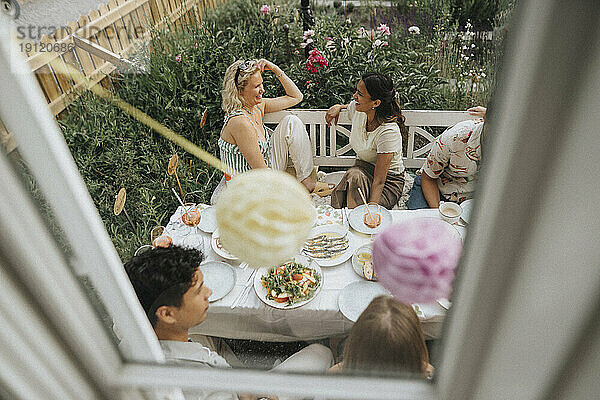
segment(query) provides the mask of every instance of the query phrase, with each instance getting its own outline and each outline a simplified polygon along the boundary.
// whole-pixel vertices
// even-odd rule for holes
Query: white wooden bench
[[[349,167],[354,165],[355,156],[349,142],[351,123],[345,110],[341,113],[337,126],[327,127],[325,120],[326,109],[290,109],[284,111],[266,114],[264,118],[265,124],[273,129],[285,115],[292,114],[298,116],[305,124],[310,137],[315,166]],[[403,158],[406,168],[420,168],[436,137],[444,129],[461,121],[474,118],[464,111],[403,110],[403,114],[406,118],[405,123],[409,133],[407,151]],[[415,140],[417,136],[422,136],[426,140]],[[420,144],[425,143],[417,148]]]

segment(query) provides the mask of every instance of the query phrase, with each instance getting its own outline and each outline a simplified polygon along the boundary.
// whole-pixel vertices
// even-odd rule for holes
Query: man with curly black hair
[[[139,300],[151,323],[163,349],[167,360],[179,362],[193,362],[200,366],[228,368],[242,365],[223,339],[210,337],[197,338],[195,343],[188,339],[188,330],[206,319],[211,291],[204,283],[204,278],[199,266],[205,256],[198,250],[172,246],[168,248],[156,248],[135,256],[124,266]],[[333,362],[333,357],[330,350],[322,345],[312,344],[293,355],[273,369],[284,371],[326,372]],[[238,399],[237,395],[230,393],[209,393],[211,399]],[[239,395],[241,399],[252,399],[256,397]],[[198,394],[194,393],[194,398],[198,398]]]
[[[193,326],[204,321],[209,304],[208,299],[212,293],[210,289],[204,285],[202,273],[198,267],[203,260],[203,255],[200,251],[173,246],[169,248],[157,248],[134,257],[126,263],[125,267],[138,298],[160,340],[170,340],[187,341],[187,330],[183,329],[183,322],[175,323],[179,316],[186,315],[185,322]]]

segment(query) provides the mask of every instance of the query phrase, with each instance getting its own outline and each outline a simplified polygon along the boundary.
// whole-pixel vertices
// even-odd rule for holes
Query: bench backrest
[[[346,110],[342,111],[337,126],[327,127],[325,120],[326,109],[291,109],[283,111],[266,114],[264,118],[265,124],[272,128],[286,115],[291,114],[298,116],[305,124],[310,138],[315,165],[348,167],[354,164],[355,156],[349,143],[351,124]],[[462,121],[474,118],[464,111],[403,110],[403,114],[406,118],[405,123],[409,133],[406,153],[403,158],[406,168],[420,168],[437,135],[446,128]]]

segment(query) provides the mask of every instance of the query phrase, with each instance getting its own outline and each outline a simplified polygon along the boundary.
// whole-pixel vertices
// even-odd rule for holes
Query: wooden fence
[[[25,43],[21,45],[31,69],[35,74],[53,115],[58,115],[79,95],[81,83],[76,83],[69,74],[61,73],[67,64],[78,70],[92,82],[101,84],[109,89],[112,85],[109,75],[117,68],[114,64],[74,45],[73,35],[86,39],[119,56],[126,56],[137,46],[143,45],[148,41],[151,26],[160,28],[172,25],[178,26],[200,20],[207,6],[213,8],[222,0],[112,0],[84,16],[49,35],[43,35],[38,43]]]

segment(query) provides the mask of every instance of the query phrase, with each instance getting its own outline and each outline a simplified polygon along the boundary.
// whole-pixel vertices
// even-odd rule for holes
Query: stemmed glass
[[[153,247],[168,247],[172,245],[172,238],[168,234],[164,226],[158,226],[153,228],[151,232],[151,242]]]
[[[367,205],[369,211],[365,210],[363,217],[363,221],[365,225],[369,228],[373,229],[378,227],[381,223],[381,207],[378,203],[374,202],[369,202]],[[373,242],[377,233],[370,233],[370,241]]]
[[[378,227],[381,222],[381,213],[380,204],[373,202],[369,202],[367,206],[369,210],[365,210],[363,217],[363,221],[366,226],[373,229]]]
[[[182,222],[186,225],[192,227],[196,227],[199,223],[201,218],[200,213],[195,203],[185,203],[184,210],[182,217]]]

